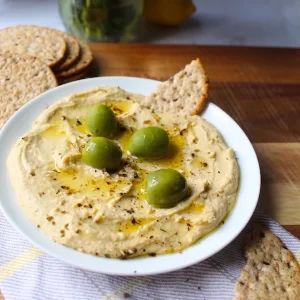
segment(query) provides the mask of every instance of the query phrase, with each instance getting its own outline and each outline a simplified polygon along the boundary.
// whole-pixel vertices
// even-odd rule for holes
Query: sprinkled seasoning
[[[134,213],[134,209],[132,208],[128,209],[124,209],[127,213],[131,214]]]

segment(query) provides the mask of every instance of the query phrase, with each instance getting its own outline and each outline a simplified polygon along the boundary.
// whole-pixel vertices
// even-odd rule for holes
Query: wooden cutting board
[[[228,113],[244,130],[253,144],[259,159],[262,176],[262,186],[259,204],[263,210],[297,237],[300,238],[300,49],[257,48],[161,45],[138,44],[90,44],[97,66],[93,70],[93,76],[106,76],[117,75],[141,77],[164,80],[180,70],[186,64],[197,57],[201,59],[206,69],[210,80],[209,99]]]

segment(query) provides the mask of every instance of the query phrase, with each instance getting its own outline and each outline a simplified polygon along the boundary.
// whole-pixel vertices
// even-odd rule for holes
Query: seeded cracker
[[[66,44],[64,40],[61,35],[51,29],[42,27],[25,25],[5,28],[0,30],[0,54],[9,53],[25,54],[37,57],[42,61],[49,66],[53,67],[63,59],[66,49]]]
[[[67,77],[75,75],[84,71],[89,67],[93,59],[93,57],[88,45],[79,39],[77,40],[80,46],[80,55],[79,60],[78,60],[73,64],[66,69],[62,71],[56,73],[56,75],[58,79],[59,80],[64,79],[62,78]]]
[[[62,78],[58,80],[59,85],[71,82],[84,78],[86,76],[87,72],[82,72],[80,73],[66,77],[62,77]]]
[[[59,34],[61,34],[65,41],[67,46],[66,53],[63,59],[54,69],[55,72],[59,72],[65,69],[75,62],[79,57],[80,53],[80,47],[78,41],[77,43],[77,39],[68,34],[64,32],[59,31],[55,31]]]
[[[208,94],[208,80],[204,69],[199,59],[193,61],[182,70],[157,87],[149,96],[144,98],[144,106],[159,112],[171,112],[176,113],[180,112],[192,115],[200,113],[205,105]]]
[[[240,277],[236,284],[235,289],[236,293],[235,300],[281,300],[288,299],[293,300],[300,299],[300,268],[292,253],[288,250],[281,240],[270,231],[264,228],[257,223],[246,242],[245,252],[247,263],[241,272]]]
[[[1,112],[0,119],[0,130],[4,124],[13,113],[28,101],[51,88],[57,86],[56,80],[50,68],[38,59],[34,57],[22,55],[1,54],[0,57],[0,111]]]

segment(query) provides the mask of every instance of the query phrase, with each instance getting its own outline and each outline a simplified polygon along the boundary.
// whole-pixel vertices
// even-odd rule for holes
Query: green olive
[[[113,112],[110,108],[105,105],[101,104],[97,104],[88,110],[86,117],[86,125],[89,131],[94,135],[102,137],[110,138],[114,136],[117,132],[118,130],[118,125],[117,120]]]
[[[157,127],[146,127],[136,131],[132,136],[129,142],[128,149],[131,155],[138,157],[149,158],[158,158],[162,157],[166,155],[168,151],[169,142],[169,138],[167,133],[164,129]]]
[[[188,189],[187,184],[185,177],[181,175],[178,171],[171,169],[163,169],[152,172],[148,175],[146,179],[147,189],[147,202],[151,205],[158,208],[170,208],[176,206],[180,202],[184,200],[188,193]]]
[[[118,145],[117,145],[112,141],[106,138],[102,137],[95,137],[90,140],[85,146],[82,156],[83,160],[86,164],[91,166],[95,168],[102,169],[115,170],[120,168],[120,164],[122,156],[122,152]]]

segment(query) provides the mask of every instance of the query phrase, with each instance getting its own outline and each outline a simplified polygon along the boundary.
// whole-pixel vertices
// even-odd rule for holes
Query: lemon
[[[172,0],[174,1],[166,0],[144,0],[144,16],[146,20],[152,23],[160,25],[171,26],[177,25],[181,23],[189,17],[196,9],[192,1],[193,0]]]

